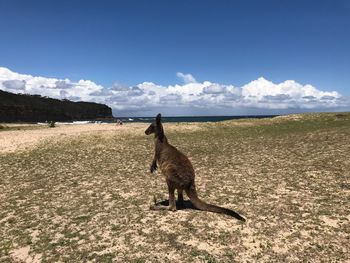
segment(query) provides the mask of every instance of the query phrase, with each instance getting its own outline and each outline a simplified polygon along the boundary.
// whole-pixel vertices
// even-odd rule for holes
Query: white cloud
[[[128,91],[127,95],[128,93],[128,96],[142,96],[144,93],[144,91],[138,87],[133,87]]]
[[[131,87],[113,82],[112,87],[104,87],[89,80],[81,80],[77,82],[73,82],[68,79],[62,79],[38,77],[16,73],[0,66],[0,89],[11,92],[35,94],[61,99],[81,100],[107,104],[114,109],[115,115],[153,115],[157,112],[163,112],[169,115],[178,115],[233,114],[276,114],[287,111],[304,110],[318,110],[339,109],[343,107],[349,107],[349,102],[336,91],[321,91],[309,84],[303,85],[293,80],[287,80],[277,84],[262,78],[250,82],[242,87],[238,87],[205,81],[201,83],[196,82],[195,78],[190,74],[176,73],[185,83],[178,85],[161,86],[151,82],[144,82]]]
[[[195,83],[197,82],[195,78],[190,74],[186,74],[179,72],[176,73],[176,74],[178,78],[179,78],[185,83]]]
[[[55,84],[56,86],[52,88],[61,89],[69,89],[73,87],[73,86],[70,82],[69,80],[59,80],[55,82]]]
[[[4,86],[10,90],[23,90],[25,89],[26,81],[24,80],[19,80],[15,79],[13,80],[6,80],[2,82],[3,86]]]
[[[13,72],[6,68],[0,67],[0,89],[11,92],[23,93],[32,94],[39,94],[45,96],[56,98],[65,98],[75,100],[94,101],[95,96],[92,96],[91,93],[101,91],[103,87],[94,83],[94,82],[87,80],[80,80],[79,82],[75,83],[67,79],[62,79],[39,77],[29,75],[21,74]]]
[[[277,109],[296,108],[303,108],[307,109],[318,108],[328,108],[341,106],[341,94],[335,91],[327,92],[329,91],[321,91],[309,84],[305,85],[300,84],[292,80],[287,80],[281,83],[276,84],[261,77],[247,84],[242,87],[242,94],[244,97],[247,106],[253,106],[259,108]],[[325,96],[327,100],[322,99]]]
[[[207,94],[216,94],[225,93],[226,91],[226,86],[217,84],[214,84],[204,87],[203,92]]]

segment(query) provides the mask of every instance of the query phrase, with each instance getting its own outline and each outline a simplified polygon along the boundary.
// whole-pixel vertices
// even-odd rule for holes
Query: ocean
[[[247,115],[245,116],[190,116],[172,117],[168,117],[162,116],[162,122],[166,123],[167,122],[217,122],[221,121],[238,119],[253,118],[258,118],[256,119],[262,118],[275,117],[279,115]],[[155,117],[118,117],[120,118],[115,118],[127,123],[134,122],[144,122],[149,123],[153,121]]]

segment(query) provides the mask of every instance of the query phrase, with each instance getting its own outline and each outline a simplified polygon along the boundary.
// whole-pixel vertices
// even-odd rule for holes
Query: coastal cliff
[[[112,113],[112,109],[106,105],[89,102],[74,102],[67,100],[61,100],[44,97],[37,95],[27,95],[10,93],[0,90],[0,122],[34,122],[57,121],[97,120],[113,118]]]

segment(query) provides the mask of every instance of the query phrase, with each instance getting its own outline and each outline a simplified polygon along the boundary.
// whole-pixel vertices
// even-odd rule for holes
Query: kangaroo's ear
[[[156,117],[156,123],[160,123],[161,121],[161,114],[159,113]]]
[[[164,134],[163,125],[162,127],[161,118],[161,114],[159,113],[156,117],[156,135],[159,139],[162,143],[163,142]]]

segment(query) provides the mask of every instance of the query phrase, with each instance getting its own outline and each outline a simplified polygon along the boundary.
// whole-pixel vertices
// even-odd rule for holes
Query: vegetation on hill
[[[0,122],[34,122],[57,121],[89,120],[112,118],[112,109],[104,104],[100,104],[88,102],[74,102],[67,100],[61,100],[44,97],[37,95],[14,94],[0,90]]]

